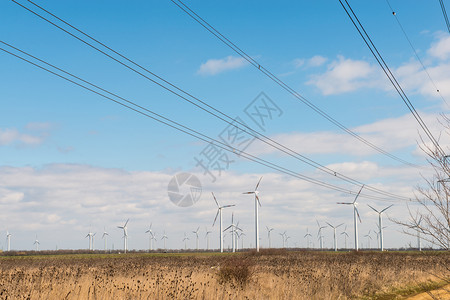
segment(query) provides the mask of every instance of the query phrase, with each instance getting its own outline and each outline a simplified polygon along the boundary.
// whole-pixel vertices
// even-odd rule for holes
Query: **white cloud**
[[[329,64],[326,72],[322,74],[313,75],[307,84],[313,85],[320,89],[324,95],[338,94],[353,91],[365,87],[369,87],[374,85],[373,81],[378,74],[377,69],[365,61],[359,60],[352,60],[339,55],[338,59]]]
[[[312,67],[317,67],[321,66],[326,63],[328,59],[325,57],[319,55],[315,55],[317,56],[314,56],[308,60],[308,65]]]
[[[434,43],[431,46],[428,51],[428,54],[433,57],[437,58],[441,60],[447,60],[450,56],[450,36],[447,34],[439,34],[438,36],[438,40]]]
[[[45,137],[42,135],[37,136],[19,132],[17,129],[14,129],[9,128],[5,129],[0,129],[0,146],[5,146],[13,144],[30,146],[37,145],[42,143]]]
[[[408,93],[418,94],[433,98],[450,97],[450,89],[446,88],[450,85],[450,62],[448,61],[450,57],[450,37],[447,35],[437,35],[437,41],[432,44],[426,53],[429,55],[421,58],[426,68],[426,72],[423,68],[419,61],[414,57],[409,61],[398,67],[390,66],[392,71],[404,90]],[[325,95],[341,94],[356,91],[363,88],[373,88],[386,91],[393,90],[386,76],[381,71],[378,65],[372,64],[362,60],[354,60],[340,56],[336,60],[332,61],[327,67],[326,71],[322,73],[312,75],[307,84],[315,86]],[[440,60],[433,64],[436,58]]]
[[[342,132],[336,132],[322,131],[320,132],[298,132],[278,134],[271,137],[278,142],[305,155],[314,154],[338,154],[353,155],[361,157],[378,153],[377,151],[362,143],[357,141],[354,137]],[[397,118],[391,118],[360,126],[350,129],[354,132],[358,134],[373,144],[389,152],[410,148],[418,148],[417,143],[420,139],[418,134],[420,131],[416,122],[410,114],[405,115]],[[423,119],[433,133],[438,137],[441,127],[437,121],[437,115],[424,113],[419,111]],[[257,155],[275,153],[275,149],[262,143],[255,143],[250,146],[249,152]],[[450,144],[449,138],[444,134],[441,142]]]
[[[197,73],[201,75],[215,75],[227,71],[241,68],[247,65],[248,63],[244,58],[230,56],[220,59],[210,59],[204,63],[202,63]]]

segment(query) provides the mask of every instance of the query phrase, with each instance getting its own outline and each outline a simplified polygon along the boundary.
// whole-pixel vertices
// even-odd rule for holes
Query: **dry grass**
[[[12,257],[0,258],[0,299],[196,299],[350,299],[363,297],[370,299],[408,286],[425,284],[431,281],[449,280],[450,253],[444,253],[352,253],[292,252],[272,250],[266,252],[258,253],[215,255],[208,254],[180,255],[143,255],[87,256],[53,257],[38,259],[31,257],[16,258]]]

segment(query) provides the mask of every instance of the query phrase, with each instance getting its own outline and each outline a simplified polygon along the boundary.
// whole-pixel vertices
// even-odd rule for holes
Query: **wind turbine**
[[[286,231],[282,232],[284,233],[279,233],[280,236],[281,234],[282,240],[282,247],[284,250],[285,246],[285,239]]]
[[[326,222],[329,226],[333,228],[334,232],[334,251],[337,251],[337,242],[336,233],[336,229],[344,224],[344,223],[339,224],[341,225],[335,226],[331,225],[330,223]]]
[[[91,230],[89,230],[89,232],[86,236],[85,238],[87,238],[88,236],[89,240],[89,250],[93,250],[93,237],[95,234],[91,232]]]
[[[271,248],[271,231],[275,230],[273,229],[275,228],[269,228],[267,225],[266,228],[268,232],[269,248]]]
[[[261,177],[258,182],[254,190],[255,191],[247,192],[242,193],[245,194],[254,194],[255,196],[255,229],[256,251],[259,252],[259,220],[258,205],[261,206],[261,204],[258,195],[259,193],[258,188],[260,183],[262,179],[262,177]]]
[[[153,233],[151,227],[152,227],[152,223],[151,223],[148,229],[145,233],[149,233],[149,251],[153,250],[152,243],[153,245],[152,241],[154,238]]]
[[[234,213],[232,213],[232,220],[231,225],[227,227],[224,231],[224,232],[230,229],[231,229],[232,247],[232,252],[235,252],[236,248],[236,234],[237,230],[243,230],[238,227],[239,226],[234,224]]]
[[[189,239],[186,235],[186,233],[184,233],[184,238],[183,239],[185,246],[185,251],[187,248],[187,240],[189,240]]]
[[[36,251],[39,251],[39,247],[40,243],[37,238],[37,234],[36,233],[36,238],[34,242],[34,245],[36,245]]]
[[[217,219],[218,215],[220,215],[219,221],[220,225],[219,227],[220,237],[220,252],[223,252],[223,240],[222,221],[222,209],[234,206],[236,205],[228,205],[220,206],[213,192],[212,195],[218,208],[214,221],[212,226],[214,227],[215,223]]]
[[[368,249],[370,249],[370,240],[372,240],[372,237],[370,235],[370,229],[368,233],[368,234],[363,237],[367,237],[368,241]]]
[[[382,213],[388,209],[393,206],[393,204],[385,208],[380,211],[379,211],[373,207],[369,205],[368,206],[373,210],[378,213],[379,217],[379,223],[378,228],[379,228],[380,246],[380,250],[382,251],[384,250],[383,243],[383,235],[382,218]]]
[[[104,228],[104,232],[102,236],[102,239],[104,239],[104,250],[106,253],[107,249],[107,239],[109,235],[107,232],[105,226]]]
[[[307,248],[309,248],[310,244],[309,238],[313,236],[308,232],[308,228],[307,227],[307,232],[304,236],[304,238],[307,238]]]
[[[196,231],[193,231],[193,232],[196,236],[196,249],[198,252],[199,246],[199,238],[198,236],[199,226]]]
[[[166,234],[164,230],[164,233],[161,239],[164,241],[164,248],[166,251],[166,239],[168,239],[167,235]]]
[[[320,245],[320,249],[323,250],[323,240],[322,229],[324,229],[327,227],[325,226],[320,226],[319,222],[316,220],[318,227],[319,227],[318,232],[318,236]]]
[[[347,249],[347,238],[349,237],[346,231],[347,230],[347,226],[345,226],[345,228],[343,232],[342,231],[341,235],[344,235],[345,245],[345,249]]]
[[[10,241],[12,234],[11,235],[7,229],[7,236],[6,234],[7,240],[7,251],[10,251]]]
[[[353,205],[354,219],[354,226],[355,244],[355,250],[358,251],[358,237],[357,218],[358,218],[361,223],[361,221],[360,216],[357,207],[357,203],[356,201],[361,192],[364,187],[364,185],[363,185],[357,194],[353,202],[347,203],[349,202],[338,202],[337,204]]]
[[[420,224],[422,221],[422,216],[420,216],[419,220],[416,225],[411,226],[411,228],[417,228],[416,231],[417,229],[417,234],[418,250],[421,251],[422,251],[421,242],[420,232],[422,231],[423,233],[423,231],[420,226]]]
[[[207,227],[205,227],[206,232],[205,237],[207,241],[207,250],[209,250],[209,234],[213,233],[211,232],[213,231],[208,231]]]
[[[127,246],[128,248],[127,241],[128,236],[127,231],[127,225],[129,221],[129,219],[127,219],[127,220],[123,226],[117,226],[118,228],[123,229],[123,233],[124,233],[123,237],[124,241],[124,253],[128,252],[127,251]]]

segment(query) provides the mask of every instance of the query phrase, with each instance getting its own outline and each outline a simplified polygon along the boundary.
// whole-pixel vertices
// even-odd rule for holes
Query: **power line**
[[[388,5],[400,28],[409,44],[412,49],[414,54],[421,65],[423,69],[427,75],[430,81],[441,98],[446,105],[449,106],[449,105],[446,100],[441,93],[439,89],[429,73],[427,69],[419,56],[416,50],[407,34],[398,17],[397,18],[397,14],[392,7],[389,1],[390,0],[385,0]]]
[[[447,30],[449,31],[450,34],[450,24],[448,16],[446,12],[446,11],[443,0],[439,0],[439,1],[443,15],[447,26]]]
[[[144,116],[152,119],[165,125],[208,143],[212,143],[216,146],[231,153],[234,153],[234,148],[220,141],[203,134],[193,129],[154,112],[136,103],[100,87],[90,82],[72,74],[45,61],[36,57],[5,42],[0,41],[1,43],[46,65],[54,69],[53,71],[48,68],[12,52],[0,47],[0,50],[32,65],[93,93]],[[306,176],[263,159],[259,158],[244,151],[240,152],[244,158],[280,172],[314,184],[323,187],[351,195],[357,195],[352,191]],[[360,195],[366,198],[392,202],[392,200],[371,195]],[[397,196],[397,200],[405,200],[410,198]],[[71,79],[61,74],[60,72],[73,78]]]
[[[419,166],[402,159],[375,145],[362,137],[348,128],[311,102],[292,88],[278,77],[272,73],[226,37],[181,1],[170,0],[183,11],[213,35],[252,65],[277,84],[297,99],[303,103],[324,118],[342,130],[378,152],[392,159],[409,166],[418,168]]]
[[[204,111],[236,128],[241,130],[251,135],[270,146],[313,167],[334,177],[355,185],[361,186],[363,183],[357,180],[351,178],[333,170],[301,154],[256,131],[244,124],[236,120],[219,110],[209,105],[205,102],[173,84],[142,66],[114,50],[103,43],[77,28],[36,4],[31,1],[27,1],[34,5],[52,16],[105,48],[160,80],[164,83],[158,82],[139,71],[102,50],[81,38],[68,31],[32,10],[22,5],[14,0],[12,1],[61,30],[99,52],[111,59],[140,75],[191,104]],[[397,195],[366,185],[366,189],[371,190],[377,193],[384,194],[385,196],[398,197]],[[206,108],[196,104],[193,100],[206,106]],[[244,127],[245,129],[236,125],[236,123]],[[167,84],[171,87],[166,87],[163,83]],[[172,88],[177,90],[175,92]]]
[[[437,140],[436,140],[431,132],[416,110],[414,106],[411,102],[395,77],[381,55],[357,17],[355,13],[352,9],[347,0],[345,0],[347,7],[343,4],[342,0],[339,1],[350,19],[360,35],[382,69],[385,74],[412,114],[420,126],[433,144],[437,151],[441,153],[441,155],[445,155],[445,153],[440,146]]]

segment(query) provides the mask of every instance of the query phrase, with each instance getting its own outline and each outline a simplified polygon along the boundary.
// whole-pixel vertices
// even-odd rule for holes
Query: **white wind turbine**
[[[372,237],[370,235],[370,229],[368,233],[368,234],[363,237],[367,237],[368,241],[368,249],[370,249],[370,240],[372,240]]]
[[[334,232],[334,251],[337,251],[337,242],[336,233],[336,229],[344,224],[344,223],[339,224],[338,226],[334,226],[327,222],[326,222],[329,226],[333,228]]]
[[[104,239],[104,250],[106,253],[107,249],[107,239],[109,235],[108,232],[107,233],[105,226],[104,228],[104,232],[102,236],[102,239]]]
[[[189,240],[189,239],[186,235],[186,233],[184,233],[184,236],[183,241],[185,245],[184,249],[185,248],[186,251],[187,247],[187,240]]]
[[[220,215],[219,221],[220,225],[219,227],[220,237],[220,252],[223,252],[223,240],[222,221],[222,209],[234,206],[236,205],[228,205],[220,206],[213,192],[212,195],[218,208],[214,221],[212,226],[214,227],[215,223],[217,219],[218,215]]]
[[[417,232],[417,236],[418,248],[419,251],[422,251],[421,240],[420,232],[422,231],[423,233],[423,231],[420,226],[420,224],[422,221],[422,215],[419,219],[419,222],[418,220],[417,225],[412,225],[411,228],[416,228]]]
[[[93,250],[93,237],[95,234],[96,233],[92,233],[90,229],[89,232],[86,236],[85,238],[89,238],[89,250]]]
[[[236,234],[237,230],[243,230],[238,227],[238,223],[236,226],[234,223],[234,213],[232,213],[232,220],[231,225],[224,229],[224,232],[230,229],[231,229],[232,247],[232,252],[235,252],[236,250]]]
[[[356,201],[362,190],[364,186],[365,185],[363,185],[357,194],[353,202],[338,202],[337,204],[353,205],[354,219],[354,226],[355,244],[355,250],[358,251],[358,236],[357,217],[361,223],[361,221],[357,207],[357,203]]]
[[[124,244],[124,253],[126,253],[128,249],[128,245],[127,241],[128,237],[127,229],[127,225],[129,221],[129,219],[127,219],[127,220],[123,226],[117,226],[118,228],[123,229],[123,232],[124,236],[123,234]]]
[[[199,248],[199,238],[198,234],[199,230],[199,226],[196,231],[192,231],[196,236],[196,249],[198,252]]]
[[[166,251],[166,241],[168,238],[164,230],[164,233],[161,239],[163,240],[164,244],[164,248]]]
[[[383,235],[382,218],[382,213],[388,209],[393,206],[393,204],[385,208],[380,211],[379,211],[370,205],[368,205],[371,209],[378,213],[379,217],[379,226],[378,224],[379,232],[380,246],[380,250],[382,251],[384,250],[383,243]]]
[[[7,229],[7,236],[6,234],[7,242],[7,251],[10,251],[10,240],[12,235]]]
[[[259,218],[258,205],[261,206],[261,204],[258,195],[259,193],[258,188],[260,183],[262,179],[262,177],[261,177],[258,182],[256,186],[254,191],[246,192],[242,193],[245,194],[254,194],[255,196],[255,236],[256,244],[255,242],[256,247],[256,251],[259,252]]]
[[[36,247],[36,251],[39,251],[39,247],[40,243],[37,238],[37,234],[36,233],[36,238],[34,242],[34,244]]]
[[[211,232],[213,231],[208,231],[207,227],[205,226],[206,233],[205,236],[207,243],[207,250],[209,250],[209,234],[213,233]]]
[[[152,227],[152,223],[151,223],[148,229],[145,233],[149,233],[149,251],[153,250],[153,246],[152,246],[154,237],[151,227]]]
[[[324,229],[327,227],[325,226],[320,226],[319,222],[316,220],[319,230],[318,228],[318,237],[321,251],[322,249],[323,251],[323,238],[322,229]]]
[[[275,228],[269,228],[267,225],[266,227],[268,234],[269,248],[271,248],[271,231],[275,230],[273,229]]]
[[[285,246],[285,239],[286,231],[282,232],[284,233],[279,233],[279,234],[282,238],[282,247],[284,250]]]
[[[308,228],[307,227],[307,232],[304,236],[305,239],[306,237],[307,241],[307,248],[311,247],[310,246],[310,243],[309,238],[313,236],[308,232]]]
[[[344,235],[345,247],[346,250],[347,248],[347,238],[349,237],[346,231],[347,230],[347,226],[345,226],[345,228],[343,232],[342,231],[341,235]]]

